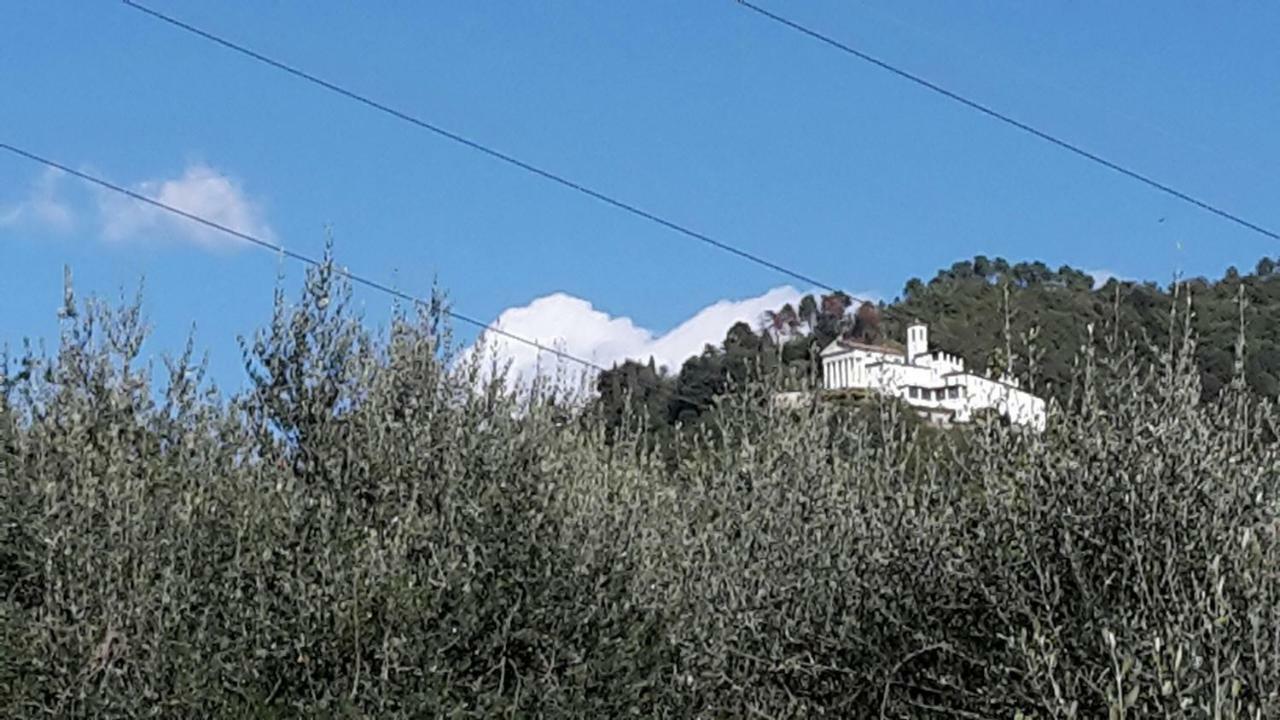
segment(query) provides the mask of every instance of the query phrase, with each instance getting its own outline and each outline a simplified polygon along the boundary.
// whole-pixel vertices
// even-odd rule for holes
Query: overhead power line
[[[738,4],[766,18],[943,96],[962,105],[1123,175],[1229,221],[1270,238],[1280,240],[1280,234],[1146,175],[1107,159],[1072,142],[1036,128],[988,106],[944,87],[811,28],[745,0],[737,0]]]
[[[0,142],[1,149],[35,162],[61,171],[85,181],[220,232],[311,266],[321,266],[324,262],[314,257],[289,249],[281,245],[235,229],[152,198],[117,184],[15,146]],[[556,349],[454,310],[442,308],[443,312],[452,319],[567,360],[598,371],[607,371],[605,367],[584,358]],[[333,267],[335,272],[358,284],[416,305],[432,307],[428,301],[396,289],[383,283],[339,267]]]
[[[0,149],[50,168],[61,171],[84,181],[193,222],[310,266],[317,267],[324,265],[324,261],[264,239],[170,205],[102,178],[73,168],[65,164],[13,145],[0,141]],[[557,349],[446,307],[440,307],[428,301],[342,267],[333,266],[333,271],[351,282],[421,307],[437,308],[448,317],[481,330],[553,355],[558,358],[601,372],[608,372],[608,368],[585,358]],[[705,406],[706,402],[672,390],[670,397],[683,400],[697,407]],[[636,383],[647,383],[647,376],[635,376]],[[652,387],[659,390],[666,390],[656,378]]]
[[[371,98],[281,61],[274,59],[240,44],[130,0],[122,0],[125,5],[164,22],[296,77],[481,153],[648,221],[814,287],[836,293],[837,288],[800,272],[790,269],[763,257],[651,212],[631,203],[594,189],[558,173],[533,164],[412,114]]]

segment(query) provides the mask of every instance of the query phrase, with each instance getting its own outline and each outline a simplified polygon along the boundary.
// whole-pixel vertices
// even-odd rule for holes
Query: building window
[[[909,397],[912,399],[919,399],[920,395],[919,388],[911,387],[909,390]]]
[[[960,388],[956,386],[948,388],[948,394],[949,398],[954,399],[958,399],[960,396]]]

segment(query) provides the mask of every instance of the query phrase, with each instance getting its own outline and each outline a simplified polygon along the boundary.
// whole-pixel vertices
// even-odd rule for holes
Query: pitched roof
[[[899,349],[885,345],[875,345],[863,343],[842,339],[837,339],[838,346],[848,349],[856,349],[886,354],[905,355],[903,351]]]

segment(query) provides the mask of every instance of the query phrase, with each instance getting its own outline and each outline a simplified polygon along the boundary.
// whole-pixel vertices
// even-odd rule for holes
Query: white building
[[[1045,424],[1045,401],[1020,388],[1016,380],[1007,378],[995,379],[966,371],[962,358],[942,351],[929,349],[927,326],[917,323],[909,327],[906,352],[892,348],[862,344],[838,339],[822,350],[823,384],[825,390],[861,389],[898,397],[935,422],[969,422],[976,411],[993,409],[1015,423],[1042,430]]]

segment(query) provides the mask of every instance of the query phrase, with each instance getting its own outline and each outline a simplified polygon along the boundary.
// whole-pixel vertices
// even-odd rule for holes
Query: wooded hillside
[[[1220,279],[1194,278],[1165,283],[1110,280],[1098,287],[1088,273],[1065,265],[1055,271],[1040,261],[1011,264],[1004,259],[978,256],[941,270],[929,281],[911,278],[894,302],[860,305],[844,293],[804,297],[797,307],[785,306],[766,314],[755,328],[741,322],[728,329],[721,346],[710,346],[675,370],[630,361],[603,374],[598,381],[602,406],[616,418],[626,396],[649,409],[654,429],[697,421],[717,397],[729,394],[755,376],[782,371],[798,385],[821,374],[820,350],[838,336],[873,343],[899,344],[907,325],[917,320],[929,323],[931,344],[962,356],[971,370],[983,372],[1010,364],[1015,374],[1032,384],[1038,394],[1064,401],[1069,394],[1072,363],[1093,332],[1093,342],[1101,344],[1115,331],[1137,344],[1144,361],[1170,346],[1170,314],[1175,302],[1191,301],[1202,390],[1207,398],[1218,394],[1231,377],[1242,319],[1246,338],[1246,376],[1250,389],[1266,398],[1280,395],[1280,273],[1275,260],[1263,258],[1249,274],[1230,267]]]

